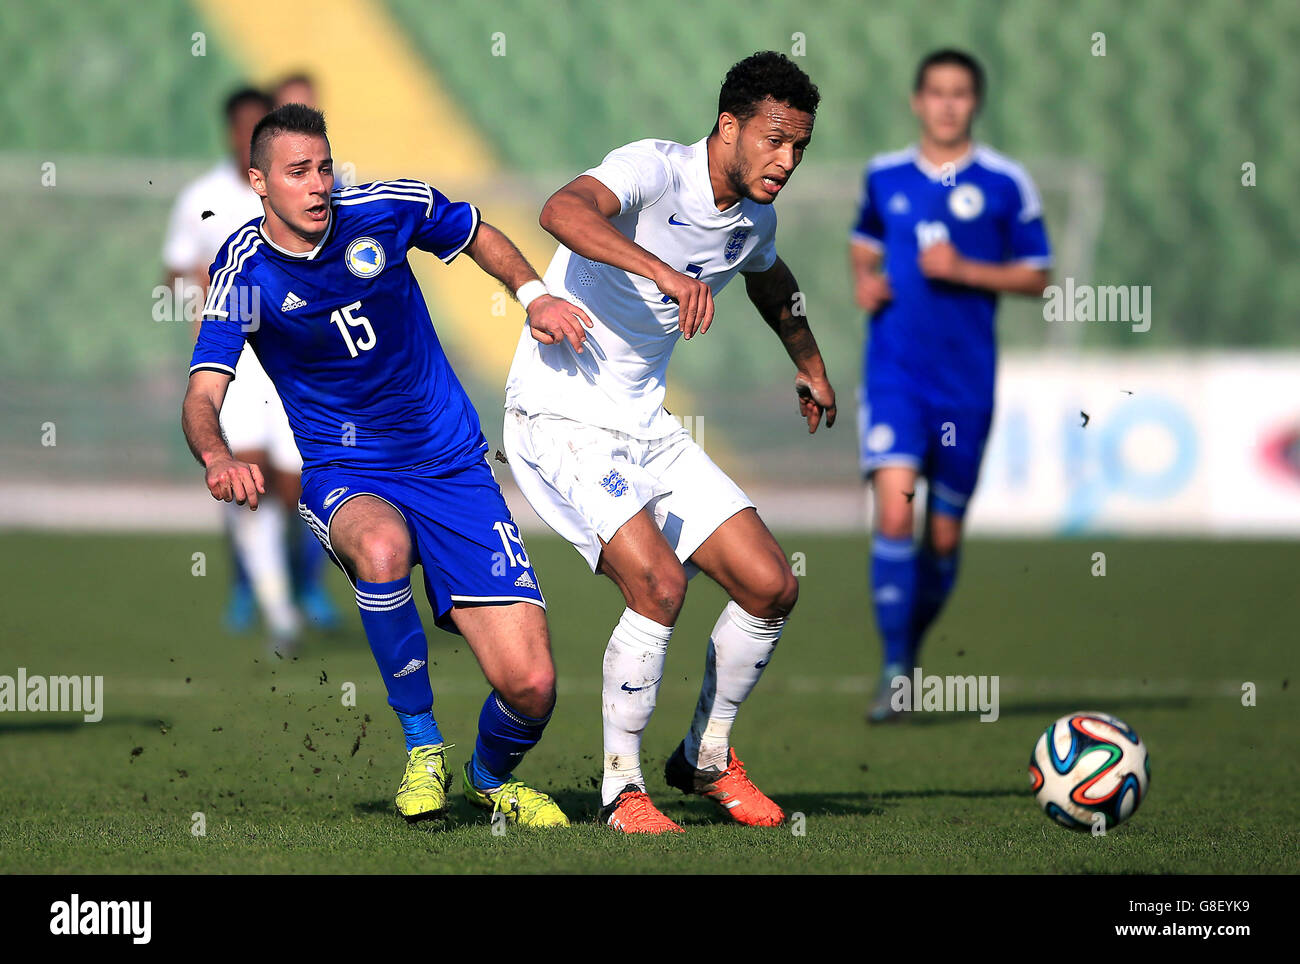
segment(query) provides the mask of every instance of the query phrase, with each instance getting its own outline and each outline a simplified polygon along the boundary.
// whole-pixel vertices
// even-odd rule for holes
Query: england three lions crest
[[[740,255],[751,232],[751,228],[745,227],[735,229],[729,237],[724,250],[725,261],[729,264],[733,263]]]

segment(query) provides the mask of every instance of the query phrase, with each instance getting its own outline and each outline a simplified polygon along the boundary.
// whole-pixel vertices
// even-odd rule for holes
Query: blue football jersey
[[[483,458],[486,447],[478,416],[443,352],[406,255],[412,247],[430,252],[449,264],[472,240],[480,222],[479,211],[469,203],[450,201],[430,185],[416,180],[393,180],[337,189],[331,197],[329,226],[317,248],[295,254],[276,246],[262,230],[260,217],[241,227],[225,242],[210,270],[211,284],[190,371],[211,370],[232,374],[246,339],[280,395],[306,469],[327,463],[394,469],[420,466],[425,473],[459,469]]]
[[[1052,259],[1037,189],[1022,166],[986,147],[978,146],[944,178],[944,170],[927,163],[916,147],[874,158],[866,171],[863,198],[851,238],[884,252],[884,266],[894,296],[870,319],[864,376],[871,390],[896,389],[918,393],[933,401],[978,410],[992,407],[996,361],[995,320],[997,297],[993,292],[930,280],[921,273],[917,258],[923,247],[947,239],[964,258],[1001,263],[1016,261],[1047,268]]]

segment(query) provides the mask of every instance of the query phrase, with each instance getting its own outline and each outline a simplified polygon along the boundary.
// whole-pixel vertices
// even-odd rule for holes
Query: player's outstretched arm
[[[539,220],[541,226],[572,251],[581,256],[638,275],[654,282],[662,294],[679,305],[679,328],[687,339],[708,330],[714,315],[712,291],[707,284],[677,271],[623,234],[608,220],[621,212],[620,201],[610,189],[591,175],[581,175],[552,195],[543,207]]]
[[[874,314],[885,302],[892,300],[892,290],[887,276],[879,270],[883,260],[883,251],[855,240],[849,243],[849,256],[854,285],[855,298],[859,307],[870,314]]]
[[[191,375],[182,409],[182,428],[191,451],[206,470],[206,483],[214,499],[257,508],[259,495],[266,491],[260,467],[235,460],[220,430],[219,413],[231,378],[228,374],[211,371],[196,371]]]
[[[961,255],[950,242],[937,242],[926,247],[917,258],[920,271],[928,278],[998,292],[1040,296],[1051,280],[1047,270],[1022,262],[993,263],[967,258]]]
[[[826,376],[825,365],[803,310],[803,301],[793,274],[778,256],[769,270],[744,274],[747,295],[762,317],[780,338],[797,370],[795,383],[801,414],[807,421],[810,434],[816,432],[824,414],[827,428],[834,425],[836,417],[835,393]]]
[[[490,224],[482,223],[466,252],[482,270],[505,285],[521,302],[525,308],[532,336],[542,344],[552,344],[567,339],[577,353],[581,353],[586,336],[583,326],[593,328],[593,323],[583,310],[570,302],[547,294],[536,272],[509,238]],[[530,296],[530,292],[520,290],[532,284],[537,285],[538,294]]]

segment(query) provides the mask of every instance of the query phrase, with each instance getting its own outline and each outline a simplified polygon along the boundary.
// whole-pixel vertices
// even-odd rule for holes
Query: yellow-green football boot
[[[406,769],[395,799],[397,812],[409,822],[442,818],[449,808],[448,791],[451,780],[443,751],[451,744],[417,746],[410,751]]]
[[[523,827],[548,828],[570,826],[569,820],[551,797],[512,778],[494,790],[482,791],[474,786],[469,775],[469,767],[467,763],[463,772],[464,793],[467,800],[476,807],[496,813],[501,812],[508,823]]]

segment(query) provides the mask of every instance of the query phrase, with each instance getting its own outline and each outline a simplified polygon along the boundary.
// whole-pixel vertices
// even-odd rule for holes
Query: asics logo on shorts
[[[418,670],[426,665],[424,660],[416,659],[411,659],[401,670],[394,674],[394,678],[400,678],[410,674]]]
[[[601,480],[600,485],[608,491],[615,497],[620,497],[626,493],[629,487],[627,481],[616,470],[612,470]]]

